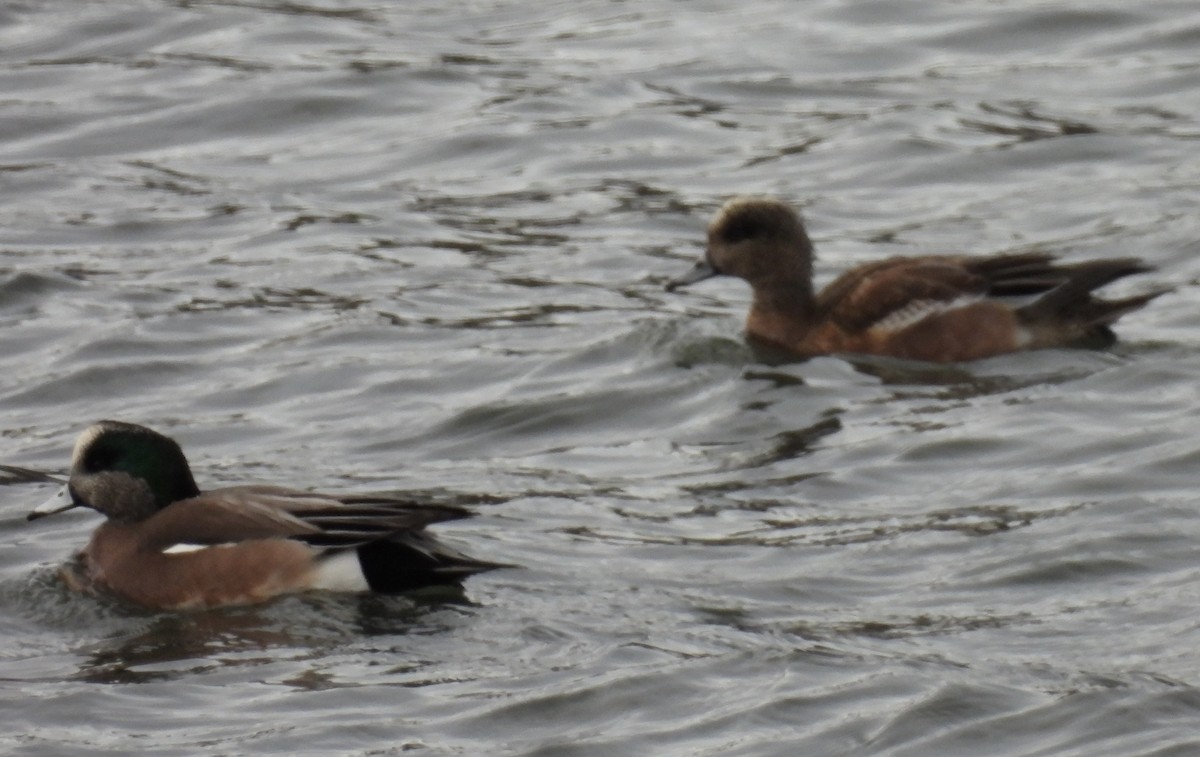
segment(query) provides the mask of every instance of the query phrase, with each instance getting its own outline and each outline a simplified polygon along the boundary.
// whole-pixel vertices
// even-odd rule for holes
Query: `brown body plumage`
[[[1134,258],[1108,259],[1076,264],[1060,264],[1048,253],[1029,253],[984,257],[948,256],[896,257],[853,268],[816,293],[812,283],[812,246],[799,216],[786,204],[770,198],[734,198],[717,213],[709,227],[706,255],[690,273],[668,284],[670,290],[719,274],[738,276],[751,284],[755,296],[746,322],[747,336],[804,356],[845,353],[881,355],[937,362],[967,361],[1019,350],[1071,345],[1111,339],[1110,323],[1167,291],[1162,290],[1115,300],[1095,298],[1091,291],[1117,279],[1151,269]],[[1003,298],[1037,296],[1033,301],[1019,306]]]

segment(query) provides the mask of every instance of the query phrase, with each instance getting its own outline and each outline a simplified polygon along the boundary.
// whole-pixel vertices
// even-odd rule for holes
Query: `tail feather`
[[[1016,310],[1018,317],[1037,334],[1046,334],[1045,341],[1061,343],[1065,340],[1086,338],[1100,334],[1112,335],[1107,328],[1124,315],[1140,308],[1171,289],[1161,288],[1143,294],[1117,299],[1105,299],[1093,296],[1093,291],[1121,278],[1151,271],[1152,267],[1135,258],[1121,258],[1094,261],[1058,268],[1066,280],[1033,302]]]
[[[1172,290],[1166,288],[1162,288],[1143,294],[1115,300],[1105,300],[1092,297],[1087,307],[1082,311],[1083,319],[1086,323],[1108,325],[1113,323],[1126,314],[1139,309],[1156,298]]]

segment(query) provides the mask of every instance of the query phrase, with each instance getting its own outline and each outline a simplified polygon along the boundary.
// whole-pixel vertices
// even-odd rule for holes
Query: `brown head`
[[[792,298],[811,294],[812,246],[799,215],[788,205],[776,199],[761,197],[734,197],[718,210],[708,227],[706,255],[689,273],[668,283],[667,289],[672,290],[717,275],[736,276],[749,282],[758,294],[774,290],[787,291]]]

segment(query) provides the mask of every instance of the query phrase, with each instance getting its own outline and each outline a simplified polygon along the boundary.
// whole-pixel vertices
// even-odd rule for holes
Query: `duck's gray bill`
[[[696,263],[692,269],[682,276],[668,282],[665,287],[666,291],[673,291],[681,287],[685,286],[716,276],[719,272],[706,261],[702,259]]]
[[[67,486],[63,486],[58,492],[49,499],[38,506],[28,513],[27,518],[30,521],[69,510],[78,506],[71,496]]]

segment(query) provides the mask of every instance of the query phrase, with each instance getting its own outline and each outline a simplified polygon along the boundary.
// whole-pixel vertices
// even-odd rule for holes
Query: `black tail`
[[[356,548],[364,576],[372,591],[389,594],[400,593],[434,585],[455,585],[472,575],[494,569],[512,566],[477,560],[447,546],[428,533],[416,532],[364,544]]]

